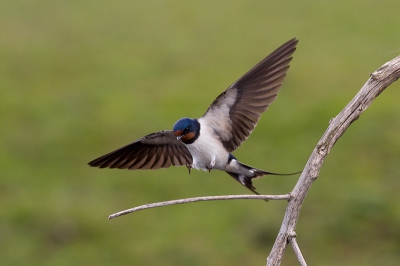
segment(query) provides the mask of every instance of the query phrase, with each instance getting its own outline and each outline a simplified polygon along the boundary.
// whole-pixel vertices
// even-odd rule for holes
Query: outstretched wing
[[[167,168],[172,165],[177,166],[190,166],[192,163],[192,157],[186,146],[181,141],[177,141],[176,137],[172,131],[162,131],[160,132],[152,133],[134,142],[114,151],[100,157],[90,162],[89,165],[95,167],[103,168],[134,169],[152,169]]]
[[[289,64],[292,59],[291,55],[295,52],[298,40],[292,39],[280,47],[260,62],[215,99],[201,119],[203,120],[213,128],[214,132],[220,139],[226,149],[230,152],[234,151],[251,133],[254,129],[261,115],[276,98],[287,72],[289,68]]]

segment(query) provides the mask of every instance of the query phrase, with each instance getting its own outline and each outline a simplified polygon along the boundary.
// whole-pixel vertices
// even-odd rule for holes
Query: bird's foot
[[[206,165],[207,170],[210,172],[213,168],[215,165],[216,160],[215,156],[214,156],[210,164],[211,165]]]
[[[190,165],[186,165],[186,166],[188,170],[189,174],[191,174],[191,170],[192,166]]]

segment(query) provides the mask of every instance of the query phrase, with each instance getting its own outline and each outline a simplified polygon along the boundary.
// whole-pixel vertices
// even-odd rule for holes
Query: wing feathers
[[[202,118],[213,127],[214,131],[220,138],[225,148],[230,152],[234,151],[251,133],[254,129],[259,119],[261,114],[267,110],[269,105],[275,100],[285,78],[292,58],[291,55],[295,52],[298,40],[292,39],[280,47],[264,59],[217,97],[208,109]],[[228,138],[225,136],[232,136]]]
[[[190,153],[182,142],[176,140],[176,138],[172,131],[162,131],[160,132],[152,133],[130,144],[123,147],[98,158],[90,162],[89,165],[96,167],[103,168],[134,169],[153,169],[166,168],[172,165],[177,166],[188,166],[192,164],[192,157]]]

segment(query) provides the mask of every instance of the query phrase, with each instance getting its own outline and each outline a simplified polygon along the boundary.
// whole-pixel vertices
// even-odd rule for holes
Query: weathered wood
[[[291,198],[288,204],[281,227],[273,247],[267,259],[267,266],[275,266],[280,265],[287,245],[290,239],[294,233],[302,205],[307,194],[314,180],[318,177],[322,164],[336,142],[343,134],[348,127],[369,107],[373,100],[391,84],[400,78],[400,55],[392,60],[386,63],[373,73],[368,80],[354,98],[350,102],[335,118],[331,119],[330,124],[328,128],[316,146],[309,159],[300,177],[291,194]]]
[[[169,201],[159,202],[142,205],[129,209],[115,213],[109,216],[109,219],[111,219],[124,215],[134,212],[151,208],[162,207],[170,205],[182,204],[186,203],[190,203],[202,201],[228,200],[239,199],[247,199],[270,200],[285,200],[290,201],[290,194],[285,194],[283,195],[236,195],[214,196],[207,196],[191,198],[173,200]]]
[[[291,245],[297,258],[300,263],[301,266],[307,266],[307,265],[303,256],[297,243],[296,236],[295,232],[293,231],[291,235],[288,237],[288,241]]]

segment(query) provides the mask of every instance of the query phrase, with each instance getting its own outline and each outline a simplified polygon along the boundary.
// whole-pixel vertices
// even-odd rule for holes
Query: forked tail
[[[302,171],[291,173],[278,173],[270,172],[255,168],[237,161],[236,161],[239,166],[243,170],[248,170],[242,172],[247,172],[249,171],[254,175],[250,176],[244,174],[240,174],[231,172],[226,172],[237,181],[256,194],[259,195],[259,193],[257,192],[255,187],[253,186],[252,179],[261,177],[267,175],[287,176],[302,173]]]

